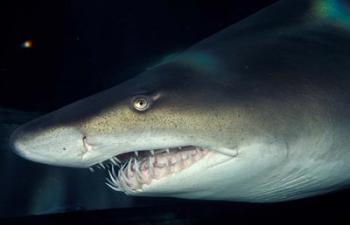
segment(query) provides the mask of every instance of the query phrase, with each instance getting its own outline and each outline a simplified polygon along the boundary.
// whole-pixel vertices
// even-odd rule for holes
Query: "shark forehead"
[[[12,135],[11,140],[16,152],[25,158],[38,162],[62,166],[101,168],[108,170],[107,185],[113,189],[133,195],[167,196],[189,198],[249,201],[278,201],[301,198],[342,188],[350,181],[350,167],[347,162],[350,158],[348,132],[350,128],[349,113],[350,30],[348,25],[349,5],[345,0],[286,0],[281,1],[202,41],[170,59],[115,87],[62,108],[21,127]]]

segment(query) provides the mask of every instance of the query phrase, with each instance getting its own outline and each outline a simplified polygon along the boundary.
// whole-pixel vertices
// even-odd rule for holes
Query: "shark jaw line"
[[[175,147],[162,149],[127,152],[117,155],[102,162],[94,165],[88,168],[93,172],[95,168],[108,170],[108,174],[105,184],[113,190],[123,192],[127,194],[142,192],[144,185],[151,185],[152,181],[159,180],[176,174],[190,167],[205,157],[208,153],[219,154],[223,154],[219,151],[215,151],[210,149],[197,146],[182,146],[180,147]]]

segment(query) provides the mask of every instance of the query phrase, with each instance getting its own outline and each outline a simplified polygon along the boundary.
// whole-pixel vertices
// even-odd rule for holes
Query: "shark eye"
[[[134,98],[133,97],[132,104],[135,110],[140,111],[144,111],[148,109],[150,107],[151,103],[151,99],[149,97],[145,96],[138,96]]]

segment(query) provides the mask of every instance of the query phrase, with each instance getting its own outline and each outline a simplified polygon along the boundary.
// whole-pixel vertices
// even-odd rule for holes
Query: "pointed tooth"
[[[115,185],[113,186],[121,187],[120,182],[118,178],[114,176],[113,175],[110,171],[108,171],[111,182],[111,184]]]
[[[113,158],[116,162],[120,164],[121,162],[115,155]]]
[[[91,167],[89,167],[89,170],[92,172],[94,172],[94,169]]]
[[[99,163],[100,166],[104,169],[105,169],[105,167],[103,163]]]
[[[136,159],[134,162],[135,165],[136,179],[139,183],[143,183],[142,180],[142,174],[139,167],[140,167],[140,165]]]
[[[111,171],[108,171],[109,178],[114,182],[116,178],[112,173]]]
[[[109,171],[108,170],[109,179],[107,178],[105,178],[111,181],[112,184],[116,183],[116,177],[114,177],[112,173]]]
[[[170,153],[170,149],[168,147],[166,150],[167,153]]]
[[[122,171],[121,175],[122,175],[123,178],[127,181],[128,181],[128,179],[125,173],[125,169],[126,171],[128,166],[129,165],[131,160],[129,160],[129,161],[126,165]]]
[[[118,177],[115,172],[113,165],[112,167],[112,175],[117,178]]]
[[[154,155],[155,155],[155,154],[154,150],[150,150],[151,154]]]
[[[124,185],[124,181],[122,176],[123,172],[121,171],[123,171],[121,167],[120,170],[118,172],[118,178],[120,182],[120,185],[123,186],[124,186],[123,183]]]
[[[127,163],[124,163],[122,167],[119,169],[123,170],[127,167]]]
[[[121,188],[114,187],[116,186],[110,184],[106,182],[105,183],[106,185],[112,189],[116,191],[124,192],[123,191]]]
[[[132,172],[131,167],[132,161],[131,159],[127,166],[127,170],[128,174],[131,174]]]
[[[126,163],[122,165],[118,172],[118,174],[117,176],[115,172],[113,168],[112,170],[112,174],[119,179],[117,179],[117,180],[119,184],[121,187],[125,187],[127,188],[127,184],[126,186],[124,184],[123,186],[123,181],[125,184],[124,180],[122,180],[123,169],[124,170],[126,166]]]
[[[121,168],[120,168],[118,172],[118,176],[116,177],[121,178],[122,175],[120,174],[124,173],[125,168],[127,167],[127,163],[124,163]]]
[[[109,183],[113,185],[113,181],[108,177],[106,177],[105,180]]]
[[[142,175],[140,171],[140,167],[139,169],[140,165],[139,163],[135,158],[134,162],[136,174],[137,173],[140,175]]]
[[[117,165],[118,163],[112,158],[109,160],[113,163],[111,164]]]
[[[134,153],[136,156],[137,158],[139,154],[138,155],[138,151],[134,151]]]
[[[154,169],[151,157],[148,157],[148,169],[150,173],[149,173],[151,177],[154,177]]]
[[[129,181],[124,172],[124,170],[120,170],[119,173],[121,175],[117,176],[120,177],[121,184],[125,183],[124,184],[124,185],[127,189],[129,186],[128,185],[128,181]]]

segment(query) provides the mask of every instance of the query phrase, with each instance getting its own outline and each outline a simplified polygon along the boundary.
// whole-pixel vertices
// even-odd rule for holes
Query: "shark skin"
[[[198,43],[164,63],[160,64],[117,86],[69,105],[26,124],[19,128],[12,134],[11,141],[15,152],[26,159],[52,165],[95,169],[101,166],[108,171],[107,185],[117,191],[122,191],[129,195],[142,196],[162,196],[195,199],[258,202],[276,202],[304,198],[345,188],[350,182],[350,5],[349,1],[329,0],[285,0],[272,5],[249,17]]]

